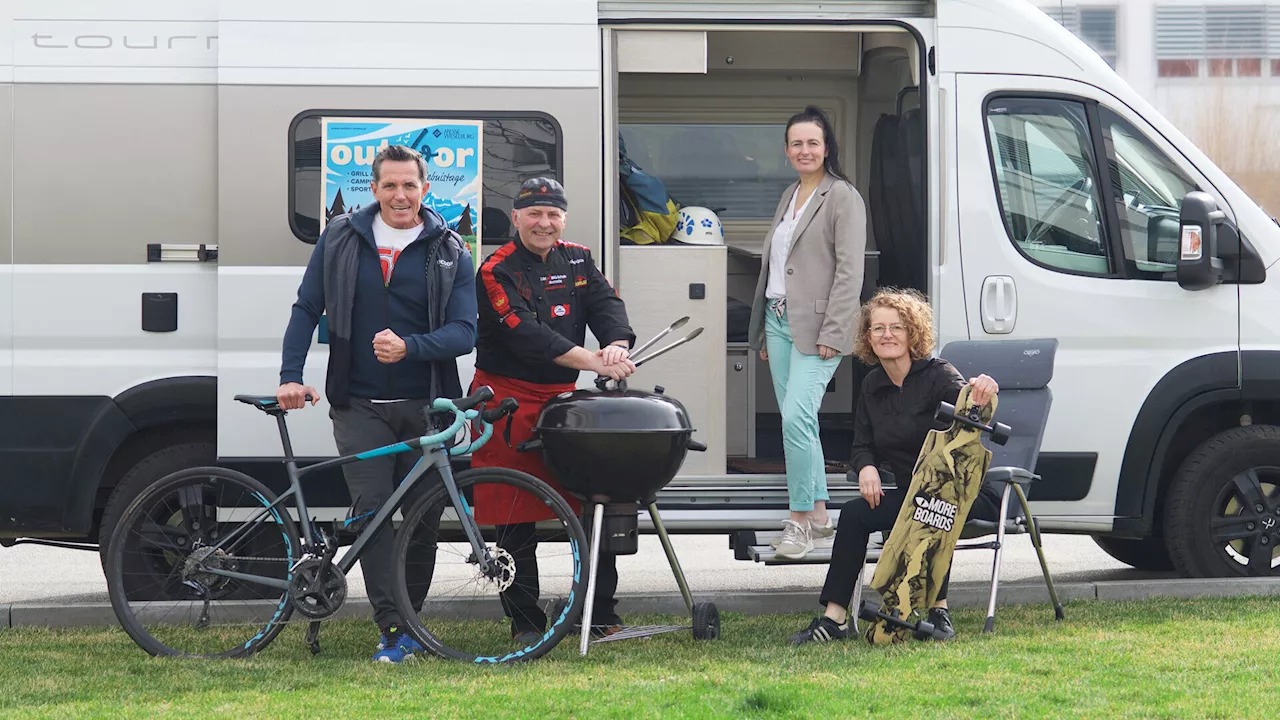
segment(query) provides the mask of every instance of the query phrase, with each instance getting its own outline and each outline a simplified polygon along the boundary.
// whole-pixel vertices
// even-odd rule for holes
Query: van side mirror
[[[1217,209],[1216,201],[1210,194],[1200,191],[1191,191],[1182,199],[1180,217],[1180,238],[1177,268],[1177,277],[1180,287],[1189,290],[1203,290],[1221,283],[1225,265],[1218,254],[1218,229],[1226,220],[1225,213]]]

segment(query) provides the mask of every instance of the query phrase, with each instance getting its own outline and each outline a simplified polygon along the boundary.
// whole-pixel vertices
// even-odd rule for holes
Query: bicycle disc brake
[[[302,560],[295,568],[290,583],[289,593],[295,610],[307,618],[322,619],[332,616],[345,602],[348,584],[345,576],[339,568],[330,562],[317,558]]]

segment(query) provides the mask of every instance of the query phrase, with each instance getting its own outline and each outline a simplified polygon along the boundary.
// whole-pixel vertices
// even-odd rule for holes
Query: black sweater
[[[909,486],[913,469],[929,430],[947,428],[950,424],[935,421],[934,416],[940,402],[956,403],[960,391],[967,382],[953,366],[942,359],[926,358],[913,362],[901,388],[894,385],[882,367],[876,367],[864,379],[856,415],[851,461],[855,477],[866,465],[887,466],[894,474],[897,487],[904,489]]]

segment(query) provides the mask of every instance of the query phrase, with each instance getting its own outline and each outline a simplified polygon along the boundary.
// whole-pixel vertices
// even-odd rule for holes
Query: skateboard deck
[[[879,558],[870,585],[882,598],[881,612],[913,624],[925,618],[950,568],[953,553],[969,511],[991,462],[992,454],[981,442],[982,430],[952,418],[949,429],[929,431],[913,470],[906,498]],[[961,388],[955,407],[955,415],[988,427],[995,413],[997,399],[993,395],[986,406],[978,408],[969,399],[971,385]],[[901,642],[911,636],[911,630],[876,619],[868,623],[864,636],[868,643],[877,645]]]

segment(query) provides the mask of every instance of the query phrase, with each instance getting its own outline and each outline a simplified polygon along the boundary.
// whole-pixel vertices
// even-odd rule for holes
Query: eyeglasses
[[[906,326],[901,324],[895,324],[891,325],[874,325],[869,328],[871,336],[877,336],[884,335],[888,331],[894,335],[902,335],[906,333]]]

